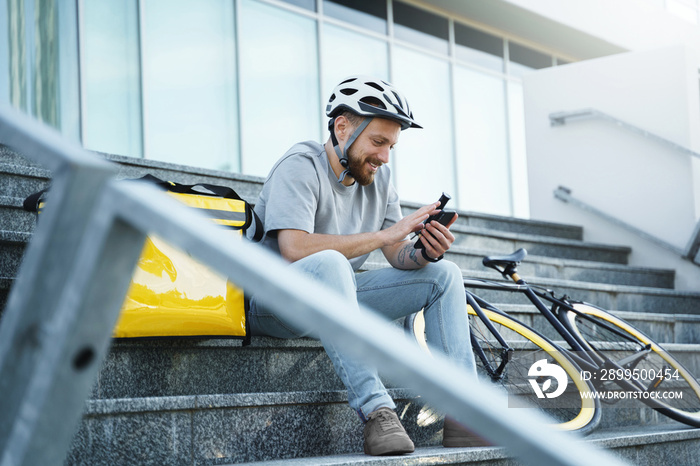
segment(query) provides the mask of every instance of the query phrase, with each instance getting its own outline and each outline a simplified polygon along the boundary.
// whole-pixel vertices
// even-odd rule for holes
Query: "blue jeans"
[[[428,343],[459,363],[476,375],[470,340],[467,309],[461,271],[457,265],[445,260],[430,264],[419,270],[402,270],[390,268],[355,273],[347,259],[337,251],[327,250],[312,255],[293,263],[291,267],[303,271],[343,295],[349,302],[361,304],[392,320],[406,316],[424,309],[426,333]],[[366,421],[367,415],[381,407],[395,408],[395,404],[387,392],[374,367],[361,360],[357,360],[336,349],[332,342],[321,341],[333,364],[336,372],[348,390],[349,405]],[[249,316],[252,334],[283,338],[316,337],[303,329],[298,329],[279,318],[272,312],[256,305],[254,297],[251,301]]]

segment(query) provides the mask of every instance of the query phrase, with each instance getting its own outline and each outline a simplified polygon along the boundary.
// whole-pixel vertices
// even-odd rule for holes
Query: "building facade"
[[[403,133],[390,162],[397,189],[404,200],[428,203],[445,191],[453,195],[455,208],[501,215],[530,217],[527,163],[523,77],[535,71],[629,51],[697,39],[699,0],[616,0],[613,8],[609,1],[487,0],[213,0],[0,0],[0,53],[0,100],[30,113],[91,150],[261,176],[265,176],[275,161],[295,142],[308,139],[324,141],[328,136],[323,109],[334,85],[349,74],[371,74],[392,82],[405,92],[423,129]],[[642,33],[647,18],[656,18],[654,38]]]

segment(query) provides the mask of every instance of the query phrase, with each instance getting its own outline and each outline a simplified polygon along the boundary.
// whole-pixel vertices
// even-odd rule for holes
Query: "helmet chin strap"
[[[341,183],[350,172],[348,167],[349,165],[349,161],[347,155],[347,151],[357,138],[371,122],[373,118],[364,118],[352,134],[342,150],[340,147],[334,131],[334,123],[335,119],[332,119],[329,123],[329,127],[331,134],[331,139],[335,153],[338,157],[340,163],[345,169],[338,178]]]

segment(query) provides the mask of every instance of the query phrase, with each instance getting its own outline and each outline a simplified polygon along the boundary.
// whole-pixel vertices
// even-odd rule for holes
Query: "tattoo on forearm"
[[[419,261],[417,253],[418,249],[415,249],[412,243],[408,243],[407,245],[402,248],[399,252],[398,258],[401,265],[406,265],[408,258],[417,265],[421,265]]]

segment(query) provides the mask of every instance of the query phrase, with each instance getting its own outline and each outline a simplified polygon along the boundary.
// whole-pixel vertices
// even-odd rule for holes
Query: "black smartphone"
[[[426,219],[426,224],[433,220],[435,220],[446,227],[456,214],[456,211],[442,210],[436,214],[432,216],[427,220]],[[414,249],[424,249],[424,245],[419,239],[414,245]]]

